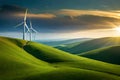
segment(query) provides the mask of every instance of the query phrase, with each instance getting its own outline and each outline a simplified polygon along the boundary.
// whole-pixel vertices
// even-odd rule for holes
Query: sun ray
[[[116,27],[115,30],[118,32],[120,32],[120,27]]]

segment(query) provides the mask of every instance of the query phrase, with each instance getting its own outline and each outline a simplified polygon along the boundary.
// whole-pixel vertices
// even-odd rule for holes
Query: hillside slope
[[[28,44],[24,46],[24,49],[29,53],[37,58],[46,62],[51,63],[56,66],[58,67],[59,66],[67,66],[77,68],[85,69],[89,70],[93,70],[102,72],[106,72],[111,73],[112,71],[112,74],[116,73],[116,70],[119,70],[117,69],[118,65],[115,69],[115,66],[110,64],[105,63],[93,60],[81,57],[65,52],[51,47],[44,45],[32,42],[29,42]],[[113,67],[114,67],[114,70],[110,69]],[[107,67],[110,66],[112,67]]]
[[[86,52],[87,53],[82,53],[78,55],[86,57],[91,58],[97,60],[98,60],[111,63],[115,64],[119,64],[120,66],[120,46],[111,46],[113,47],[108,47],[94,50]]]
[[[52,41],[48,40],[50,41],[44,40],[45,41],[41,40],[36,40],[35,42],[41,43],[47,45],[56,47],[55,46],[63,45],[70,44],[78,42],[83,42],[84,41],[91,40],[91,38],[76,38],[78,39],[74,39],[62,40],[50,40]]]
[[[85,52],[96,49],[105,47],[114,46],[119,46],[120,44],[120,37],[108,37],[104,38],[100,38],[91,40],[81,43],[79,43],[74,46],[72,46],[73,44],[66,46],[61,46],[55,47],[61,50],[75,54],[77,54]],[[73,47],[68,47],[71,46]]]
[[[51,80],[81,80],[79,79],[86,80],[90,79],[95,80],[120,80],[120,67],[119,65],[115,65],[102,62],[85,58],[70,54],[56,49],[51,47],[36,43],[32,42],[29,42],[21,40],[8,38],[2,37],[0,37],[0,80]]]
[[[37,73],[34,71],[38,71],[40,68],[41,72],[43,72],[42,70],[43,68],[44,72],[45,72],[47,68],[49,72],[49,68],[51,69],[53,68],[49,66],[48,63],[45,62],[37,59],[33,56],[29,54],[25,51],[22,49],[22,45],[23,47],[26,43],[26,41],[15,39],[0,37],[0,80],[14,80],[14,79],[16,80],[22,77],[26,77],[26,73],[29,76],[33,74],[34,73]],[[31,73],[32,70],[33,73]]]

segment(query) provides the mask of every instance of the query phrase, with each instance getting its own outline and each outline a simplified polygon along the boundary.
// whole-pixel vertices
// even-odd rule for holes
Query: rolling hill
[[[90,58],[97,60],[103,61],[106,62],[115,64],[119,64],[120,66],[120,46],[111,46],[113,47],[108,47],[94,50],[83,53],[82,53],[78,55]]]
[[[50,68],[48,64],[48,63],[45,62],[37,59],[33,56],[29,54],[25,51],[23,50],[22,46],[26,44],[26,41],[20,41],[22,40],[8,38],[0,37],[0,80],[15,80],[13,79],[17,80],[22,77],[26,76],[26,74],[29,76],[33,74],[34,73],[34,74],[40,69],[42,69],[46,71],[47,68],[48,70],[49,72],[49,68]],[[32,71],[33,73],[31,73]]]
[[[72,44],[70,44],[67,46],[68,45],[64,46],[57,46],[56,48],[60,49],[61,50],[75,54],[77,54],[85,52],[92,50],[106,47],[113,46],[117,46],[118,45],[119,47],[120,43],[120,37],[106,37],[104,38],[100,38],[87,41],[86,41],[82,43],[77,43],[76,45]],[[70,47],[71,46],[73,47]]]
[[[53,46],[65,45],[74,43],[79,42],[83,42],[89,40],[91,40],[91,38],[78,38],[76,39],[61,40],[43,40],[45,41],[41,40],[36,40],[35,42],[41,43],[46,45]]]
[[[119,65],[115,65],[103,62],[90,59],[71,54],[54,48],[41,44],[36,43],[17,39],[8,38],[4,37],[0,37],[0,80],[51,80],[49,79],[54,80],[89,80],[87,79],[96,80],[120,80],[120,67]]]

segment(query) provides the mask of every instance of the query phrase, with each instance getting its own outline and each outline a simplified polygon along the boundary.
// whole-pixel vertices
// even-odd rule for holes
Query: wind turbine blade
[[[25,16],[24,17],[24,21],[26,21],[28,9],[26,9]]]
[[[32,29],[32,22],[30,20],[30,26]]]
[[[13,27],[18,27],[22,25],[23,25],[24,22],[21,23]]]
[[[37,33],[39,32],[37,31],[36,30],[32,28],[33,31]]]
[[[27,24],[25,24],[25,26],[30,33],[30,30]]]

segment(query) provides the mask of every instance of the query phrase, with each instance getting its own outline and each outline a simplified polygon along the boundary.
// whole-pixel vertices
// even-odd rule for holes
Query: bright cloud
[[[81,10],[67,9],[62,9],[58,11],[57,10],[57,14],[63,15],[67,15],[75,17],[83,15],[89,15],[102,16],[109,17],[120,18],[120,13],[117,12],[119,11],[108,11],[94,10]]]
[[[28,14],[27,16],[31,18],[40,18],[47,19],[51,19],[56,17],[56,15],[48,13],[45,13],[41,14]],[[17,14],[14,16],[22,16],[23,18],[24,14],[22,12],[21,14]]]

